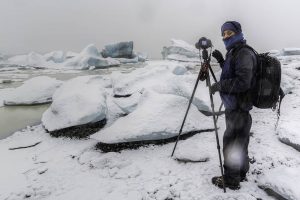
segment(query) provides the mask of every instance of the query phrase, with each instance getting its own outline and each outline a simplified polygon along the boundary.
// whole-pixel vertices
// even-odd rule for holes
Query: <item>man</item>
[[[212,93],[219,91],[223,104],[224,102],[225,109],[226,129],[223,138],[224,171],[224,177],[225,187],[229,187],[231,189],[240,189],[240,182],[246,180],[246,175],[249,169],[249,159],[248,154],[249,134],[252,123],[252,119],[249,112],[253,107],[251,99],[251,89],[255,80],[255,72],[257,63],[256,56],[253,51],[246,47],[246,41],[243,36],[241,26],[238,22],[232,21],[228,21],[222,25],[221,30],[224,43],[227,50],[226,58],[224,59],[220,51],[216,50],[212,53],[212,57],[216,58],[222,69],[221,77],[219,82],[212,85],[211,88]],[[212,177],[212,183],[221,188],[223,188],[223,181],[222,177]]]

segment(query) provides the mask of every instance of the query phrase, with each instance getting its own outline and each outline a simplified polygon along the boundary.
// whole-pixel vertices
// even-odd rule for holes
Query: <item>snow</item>
[[[182,97],[168,94],[161,94],[151,91],[144,91],[141,97],[137,107],[133,112],[126,116],[119,119],[108,128],[104,129],[93,135],[90,137],[105,143],[112,143],[127,142],[149,140],[154,140],[170,138],[176,136],[179,132],[180,127],[185,113],[188,102],[188,100]],[[191,106],[186,123],[183,129],[183,133],[205,129],[208,129],[212,128],[212,119],[206,117],[199,112],[195,106]]]
[[[249,147],[249,155],[251,159],[250,171],[247,176],[248,181],[241,183],[241,189],[237,191],[227,190],[226,194],[220,189],[211,184],[212,176],[221,176],[214,132],[201,133],[178,143],[174,158],[170,158],[174,143],[158,146],[153,145],[135,150],[126,150],[116,153],[104,153],[94,149],[99,140],[89,138],[82,140],[75,140],[50,137],[41,125],[30,127],[18,132],[7,138],[0,141],[0,155],[1,159],[0,172],[0,198],[9,200],[16,199],[94,199],[113,200],[117,199],[132,200],[138,199],[159,200],[173,199],[178,200],[192,199],[229,200],[246,200],[259,199],[270,200],[275,198],[269,196],[257,186],[262,185],[275,191],[287,199],[300,199],[298,187],[299,183],[300,152],[279,140],[281,136],[289,138],[290,142],[297,143],[299,126],[300,100],[299,72],[300,62],[294,61],[282,66],[284,91],[289,91],[283,101],[281,112],[282,113],[277,130],[275,131],[276,113],[269,110],[255,109],[251,111],[253,122]],[[71,80],[69,84],[56,98],[66,96],[72,93],[85,101],[77,103],[72,100],[58,101],[62,104],[57,108],[69,114],[79,116],[86,106],[91,107],[89,114],[98,112],[96,107],[91,106],[90,101],[96,98],[98,103],[107,107],[107,117],[110,122],[106,127],[94,136],[112,138],[120,135],[127,139],[133,139],[136,133],[146,136],[144,131],[122,134],[130,130],[136,131],[139,127],[148,128],[149,135],[156,130],[160,130],[164,126],[175,132],[182,120],[188,99],[180,94],[184,91],[191,90],[196,75],[189,72],[179,72],[185,66],[175,62],[161,61],[159,62],[147,62],[146,70],[135,71],[127,74],[115,73],[109,78],[94,76],[83,77]],[[213,125],[211,117],[206,117],[197,111],[197,107],[193,104],[189,114],[187,128],[201,128],[207,125],[210,129]],[[222,138],[225,128],[224,116],[220,116],[218,122],[220,142],[222,148]],[[114,98],[112,89],[120,88],[120,94],[125,94],[129,91],[132,96],[127,98]],[[204,97],[199,99],[208,98],[205,83],[200,83],[199,90]],[[42,142],[34,147],[16,150],[9,150],[9,148],[31,145],[38,142]],[[171,87],[177,82],[177,88],[187,88],[178,92]],[[176,158],[188,161],[207,161],[205,162],[178,162]],[[59,124],[66,119],[61,116],[55,123]],[[0,89],[0,98],[5,90]],[[167,113],[158,113],[159,108]],[[137,85],[136,81],[141,81],[141,86]],[[118,134],[112,131],[120,130]],[[203,124],[202,119],[208,120]],[[157,120],[154,116],[160,116]]]
[[[147,63],[146,67],[138,69],[130,73],[123,74],[119,72],[112,73],[113,90],[115,95],[127,95],[142,91],[144,89],[149,89],[153,90],[162,94],[172,94],[182,96],[188,99],[190,98],[197,78],[197,74],[190,74],[182,63],[169,61],[152,61]],[[193,103],[200,110],[207,111],[211,111],[210,106],[210,99],[208,94],[208,88],[205,82],[199,82],[198,86]],[[216,106],[220,105],[220,99],[219,95],[214,95]]]
[[[4,97],[4,104],[7,105],[32,105],[37,104],[48,103],[52,101],[52,96],[55,91],[62,83],[62,81],[56,80],[56,79],[45,76],[39,76],[33,78],[26,81],[19,87],[12,90],[9,94]]]
[[[300,177],[300,168],[298,167],[293,167],[289,168],[285,167],[278,167],[278,168],[270,170],[260,181],[260,185],[264,186],[264,187],[272,189],[274,191],[279,194],[283,197],[288,200],[295,200],[300,199],[299,183]]]
[[[108,85],[107,81],[101,76],[82,76],[70,80],[66,82],[54,93],[53,97],[53,101],[49,109],[43,114],[42,119],[43,124],[47,130],[52,131],[74,126],[79,125],[100,121],[106,118],[107,109],[106,102],[105,85]]]
[[[123,112],[127,114],[133,112],[136,108],[138,104],[142,92],[137,92],[126,98],[114,98],[114,103],[119,106],[119,107]]]

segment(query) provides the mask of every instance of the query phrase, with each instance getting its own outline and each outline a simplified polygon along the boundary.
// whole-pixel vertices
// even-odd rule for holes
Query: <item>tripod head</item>
[[[197,43],[195,45],[196,48],[199,49],[199,53],[201,64],[201,69],[199,75],[199,79],[202,81],[206,80],[209,74],[210,64],[211,55],[212,45],[213,47],[211,40],[210,40],[205,37],[201,37]],[[210,53],[208,53],[208,48],[210,48]],[[204,62],[203,63],[201,58],[203,58]],[[201,49],[202,51],[202,57],[201,54]]]

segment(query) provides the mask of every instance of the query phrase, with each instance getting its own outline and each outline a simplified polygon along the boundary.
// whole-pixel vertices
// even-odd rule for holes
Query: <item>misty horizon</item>
[[[267,51],[273,49],[281,49],[285,47],[300,47],[300,30],[293,23],[300,15],[297,10],[300,4],[297,0],[280,1],[276,0],[266,0],[262,2],[257,0],[247,1],[231,0],[227,1],[217,0],[204,0],[200,2],[196,0],[181,1],[177,0],[154,0],[150,1],[136,0],[113,0],[108,2],[103,0],[79,0],[75,2],[70,0],[46,0],[42,2],[38,0],[29,0],[25,2],[21,0],[1,0],[0,5],[0,20],[1,24],[0,35],[0,54],[25,54],[31,52],[46,53],[54,50],[58,50],[79,52],[90,43],[95,44],[100,51],[105,45],[122,41],[134,41],[134,50],[147,53],[152,58],[161,58],[161,53],[163,46],[169,46],[171,38],[183,40],[193,45],[200,37],[205,36],[212,40],[214,47],[225,52],[220,30],[221,25],[227,20],[235,20],[241,23],[244,35],[249,44],[259,51]]]

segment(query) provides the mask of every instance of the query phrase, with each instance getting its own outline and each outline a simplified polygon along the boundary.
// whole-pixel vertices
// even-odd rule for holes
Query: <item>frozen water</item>
[[[42,121],[47,130],[52,131],[74,126],[79,125],[100,121],[106,118],[107,113],[105,85],[107,81],[100,76],[85,76],[72,79],[66,82],[54,93],[53,97],[53,101],[49,109],[43,114]]]
[[[185,98],[169,94],[160,94],[150,91],[144,91],[136,109],[128,115],[119,119],[109,127],[100,131],[92,136],[90,137],[105,143],[114,143],[147,140],[151,140],[164,139],[176,136],[178,133],[185,113],[185,109],[188,102]],[[185,125],[183,129],[183,133],[204,129],[208,129],[212,127],[212,119],[204,116],[198,111],[196,107],[192,105]]]
[[[62,81],[56,80],[56,79],[45,76],[40,76],[33,78],[24,82],[20,87],[14,89],[8,94],[4,97],[4,104],[7,105],[31,105],[38,104],[47,103],[52,101],[52,96],[55,91],[62,83]]]

